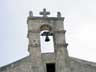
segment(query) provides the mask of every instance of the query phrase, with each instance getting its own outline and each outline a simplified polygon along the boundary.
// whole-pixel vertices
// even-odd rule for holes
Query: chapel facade
[[[66,43],[65,36],[66,30],[64,28],[64,23],[63,25],[64,19],[64,17],[62,17],[60,12],[57,12],[57,17],[49,17],[47,16],[51,13],[49,12],[47,12],[46,9],[43,9],[42,13],[41,11],[40,14],[41,15],[43,16],[34,16],[32,11],[29,12],[29,15],[27,19],[28,31],[28,32],[27,36],[29,41],[28,50],[30,54],[30,55],[22,59],[5,66],[4,66],[0,68],[0,72],[96,72],[96,63],[90,62],[83,60],[71,57],[69,57],[67,49],[68,44]]]

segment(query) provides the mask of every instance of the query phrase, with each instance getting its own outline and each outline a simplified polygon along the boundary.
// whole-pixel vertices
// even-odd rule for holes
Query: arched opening
[[[41,46],[40,44],[41,48],[41,53],[50,53],[54,52],[54,47],[53,34],[51,31],[52,30],[51,26],[50,26],[46,24],[45,24],[41,26],[40,29],[40,42]]]
[[[46,30],[51,31],[52,29],[50,25],[45,24],[40,27],[40,31]]]

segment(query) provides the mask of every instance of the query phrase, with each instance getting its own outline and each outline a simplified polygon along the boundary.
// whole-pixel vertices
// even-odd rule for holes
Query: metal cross
[[[50,12],[47,12],[45,8],[44,7],[43,12],[40,12],[40,15],[43,15],[43,17],[47,17],[48,14],[49,16]]]

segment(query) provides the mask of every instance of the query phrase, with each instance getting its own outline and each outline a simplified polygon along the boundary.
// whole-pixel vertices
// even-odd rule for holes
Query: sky
[[[52,13],[51,14],[50,16],[52,16],[56,17],[57,10],[58,11],[60,11],[62,15],[62,17],[65,17],[64,25],[64,29],[67,31],[66,34],[66,41],[69,45],[68,46],[68,50],[69,56],[70,56],[86,60],[96,62],[96,42],[96,7],[96,1],[94,0],[0,0],[0,67],[15,61],[20,59],[29,55],[28,50],[27,52],[28,47],[27,30],[27,22],[26,22],[28,15],[29,11],[32,10],[34,16],[40,16],[39,13],[44,8],[45,8]]]

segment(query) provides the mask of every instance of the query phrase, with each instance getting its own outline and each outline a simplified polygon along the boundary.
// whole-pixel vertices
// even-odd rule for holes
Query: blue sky
[[[51,14],[50,16],[56,16],[56,12],[59,11],[60,11],[65,18],[65,22],[64,23],[65,27],[63,27],[67,30],[66,35],[66,40],[69,44],[68,49],[70,57],[71,56],[87,60],[96,62],[96,42],[96,7],[96,1],[94,0],[0,0],[0,66],[2,66],[17,60],[22,58],[28,55],[27,49],[28,47],[27,30],[27,25],[26,21],[27,19],[28,13],[31,9],[33,12],[34,16],[39,16],[39,11],[40,11],[44,8],[45,8],[52,13]]]

